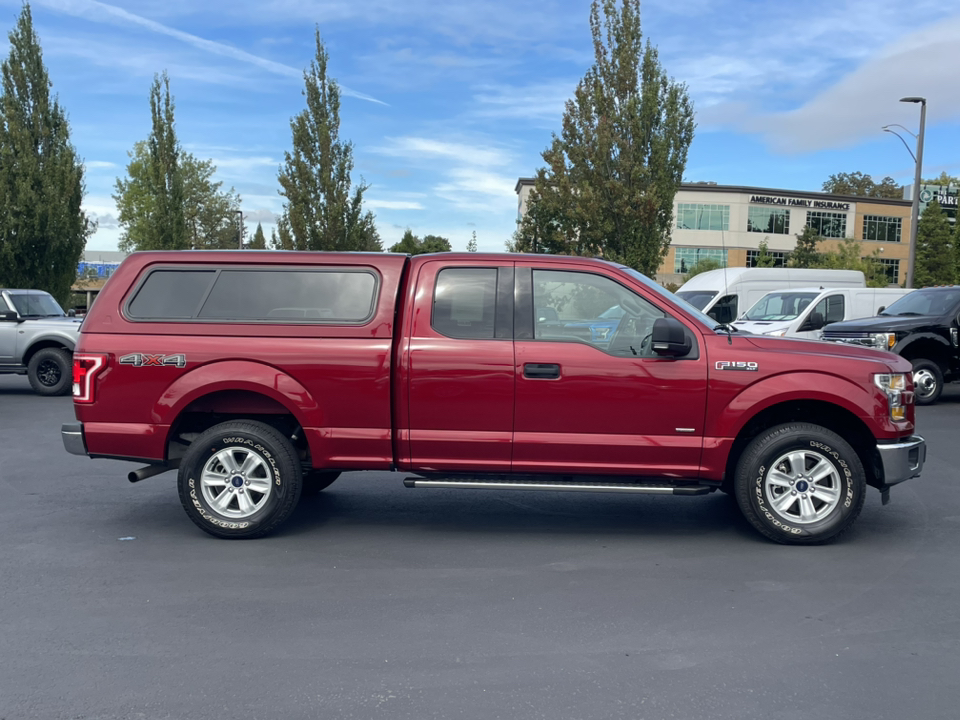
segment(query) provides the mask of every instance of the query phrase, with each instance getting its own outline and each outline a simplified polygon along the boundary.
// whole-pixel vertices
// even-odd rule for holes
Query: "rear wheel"
[[[205,532],[218,537],[238,539],[260,537],[274,530],[289,517],[300,497],[302,472],[296,451],[289,440],[268,424],[255,421],[230,421],[212,427],[195,440],[184,455],[178,474],[178,488],[181,502],[190,519]]]
[[[818,544],[835,540],[851,526],[861,511],[865,497],[866,481],[861,461],[851,446],[837,434],[823,427],[806,423],[790,423],[769,429],[751,441],[738,462],[736,477],[736,498],[744,516],[762,534],[777,542],[787,544]]]
[[[45,396],[58,396],[65,395],[71,392],[72,384],[72,362],[70,353],[66,350],[61,348],[44,348],[35,353],[31,358],[28,364],[28,378],[32,387],[37,394]]]
[[[938,364],[930,360],[920,358],[912,361],[915,398],[918,405],[929,405],[935,403],[942,393],[944,380],[942,372]]]

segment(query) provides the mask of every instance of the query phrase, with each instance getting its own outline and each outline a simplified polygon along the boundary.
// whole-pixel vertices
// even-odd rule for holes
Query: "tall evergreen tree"
[[[95,228],[81,208],[85,189],[82,163],[70,141],[68,120],[55,95],[51,97],[52,84],[43,61],[41,47],[33,26],[30,4],[24,4],[16,26],[9,34],[9,54],[0,67],[2,90],[0,94],[0,286],[36,288],[48,291],[63,303],[67,301],[87,239]]]
[[[949,221],[936,199],[928,204],[918,222],[914,276],[914,287],[954,284],[957,279],[956,249],[953,245],[954,237]]]
[[[252,239],[247,247],[250,249],[266,249],[266,242],[265,235],[262,228],[262,223],[258,223],[256,230]]]
[[[654,276],[669,247],[675,195],[679,188],[695,126],[692,105],[685,85],[671,81],[660,64],[657,50],[641,35],[640,0],[593,0],[590,17],[595,59],[564,110],[561,133],[542,154],[547,167],[539,169],[528,204],[528,212],[515,237],[516,250],[604,256]]]
[[[467,252],[477,252],[478,248],[477,241],[477,236],[476,231],[473,231],[470,239],[467,244],[466,248]]]
[[[118,202],[119,221],[123,231],[119,245],[121,250],[182,250],[192,247],[192,235],[188,233],[185,209],[185,191],[182,167],[183,155],[175,130],[175,104],[170,92],[168,74],[155,75],[150,94],[152,130],[144,146],[135,146],[128,169],[128,180],[117,179],[114,199]]]
[[[281,249],[298,250],[353,251],[381,251],[382,247],[372,213],[362,209],[363,196],[368,187],[363,181],[354,186],[351,181],[353,166],[353,143],[341,141],[339,136],[341,91],[336,81],[327,75],[328,55],[317,28],[316,33],[316,55],[309,68],[304,72],[306,108],[291,120],[292,138],[292,152],[285,152],[285,161],[279,172],[280,194],[286,199],[273,243]]]

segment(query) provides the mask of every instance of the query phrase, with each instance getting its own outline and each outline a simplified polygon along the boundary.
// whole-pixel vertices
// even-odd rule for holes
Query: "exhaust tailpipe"
[[[130,483],[135,483],[165,472],[179,468],[179,459],[166,464],[156,464],[148,465],[142,468],[129,472],[127,477]]]

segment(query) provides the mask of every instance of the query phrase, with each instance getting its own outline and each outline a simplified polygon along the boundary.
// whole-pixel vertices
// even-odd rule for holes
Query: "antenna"
[[[721,223],[721,240],[722,254],[723,266],[724,288],[727,289],[727,252],[725,246],[725,239],[724,232],[722,228],[722,221]],[[737,310],[739,314],[739,306]]]

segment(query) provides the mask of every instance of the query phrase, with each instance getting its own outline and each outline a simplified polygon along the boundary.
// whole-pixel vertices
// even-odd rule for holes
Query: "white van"
[[[824,326],[833,322],[877,316],[880,311],[913,290],[897,288],[835,288],[827,290],[818,287],[808,288],[796,288],[768,293],[732,324],[738,328],[756,334],[818,339]]]
[[[731,323],[769,292],[799,287],[848,288],[867,286],[864,275],[861,271],[824,269],[730,267],[700,273],[685,283],[677,290],[676,295],[721,323]]]

